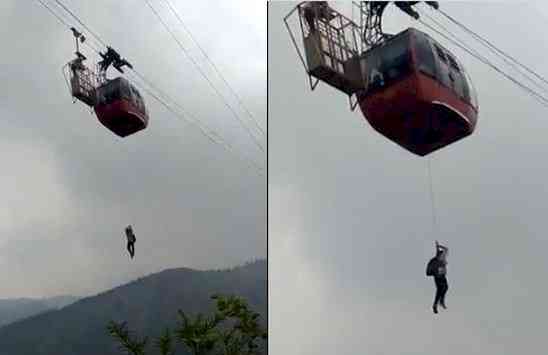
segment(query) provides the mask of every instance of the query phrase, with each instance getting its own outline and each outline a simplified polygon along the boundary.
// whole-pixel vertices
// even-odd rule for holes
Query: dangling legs
[[[132,259],[134,256],[134,243],[130,242],[128,242],[127,247],[127,249]]]
[[[433,308],[434,313],[438,313],[437,308],[437,304],[441,305],[445,310],[447,308],[445,304],[445,296],[448,290],[448,285],[447,280],[445,276],[439,276],[441,277],[436,277],[434,278],[436,287],[436,292],[434,301]]]
[[[445,296],[448,290],[448,284],[446,279],[444,275],[443,280],[441,294],[439,304],[445,309],[447,308],[445,304]]]
[[[434,277],[434,278],[436,289],[435,297],[433,305],[433,312],[437,314],[438,313],[437,308],[437,306],[442,298],[443,291],[443,287],[442,283],[443,283],[442,279],[439,277]]]

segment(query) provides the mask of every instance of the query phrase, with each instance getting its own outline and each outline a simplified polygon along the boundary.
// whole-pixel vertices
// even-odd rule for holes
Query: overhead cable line
[[[246,158],[241,156],[234,151],[232,146],[225,142],[219,141],[215,139],[211,132],[208,132],[205,128],[201,126],[196,122],[191,120],[183,115],[189,116],[188,112],[185,111],[182,107],[175,103],[183,113],[182,115],[168,103],[163,99],[157,95],[151,90],[145,86],[137,83],[134,80],[132,83],[142,90],[146,92],[154,98],[160,103],[169,111],[177,117],[182,118],[190,124],[198,128],[211,142],[219,145],[225,149],[228,152],[232,154],[241,161],[248,165],[250,167],[256,169],[260,176],[264,176],[263,173],[264,169],[258,165],[255,161],[250,158]],[[145,83],[154,88],[153,84],[146,81],[144,77],[140,77]],[[137,76],[141,75],[139,73],[134,71]],[[159,90],[156,88],[157,92]]]
[[[206,59],[211,65],[219,76],[230,90],[236,98],[241,106],[246,112],[251,119],[255,124],[258,129],[259,129],[263,136],[265,136],[265,132],[261,126],[258,123],[256,119],[249,110],[244,104],[243,101],[237,93],[229,83],[213,61],[211,60],[209,56],[202,47],[196,39],[183,20],[176,9],[174,8],[169,0],[163,0],[167,5],[171,11],[181,24],[183,28],[188,34],[192,41],[194,42]]]
[[[166,100],[162,99],[147,89],[145,91],[147,92],[161,103],[165,107],[176,116],[183,119],[196,127],[212,142],[219,145],[229,152],[233,154],[241,160],[249,163],[261,173],[264,169],[256,162],[252,159],[248,157],[247,158],[239,156],[235,151],[233,146],[225,140],[214,131],[210,129],[206,126],[202,126],[192,113],[179,104],[168,95],[160,89],[142,74],[134,69],[133,72],[143,82],[154,90],[158,92],[163,96],[182,112],[182,115],[174,110],[172,106],[167,103]]]
[[[60,1],[58,0],[54,0],[57,4],[73,17],[83,28],[97,40],[98,40],[100,44],[104,47],[108,47],[106,43],[93,31],[87,26],[67,7]]]
[[[35,0],[37,1],[45,8],[46,8],[48,12],[54,16],[59,22],[69,28],[71,27],[62,17],[55,12],[42,0]]]
[[[475,32],[464,25],[445,12],[438,8],[438,10],[441,14],[455,24],[460,27],[473,36],[479,41],[484,43],[484,45],[488,46],[501,55],[507,58],[527,71],[535,76],[546,84],[548,84],[548,79],[539,74],[513,57],[498,48],[489,41]]]
[[[154,98],[165,107],[170,111],[176,114],[177,117],[179,114],[174,112],[173,105],[166,102],[167,101],[152,91],[154,90],[158,91],[161,95],[165,97],[166,95],[151,83],[143,76],[138,72],[134,71],[135,75],[139,77],[139,79],[145,83],[146,85],[142,85],[136,84],[134,80],[133,82]],[[219,143],[213,136],[210,132],[208,132],[205,128],[193,121],[186,119],[187,122],[194,125],[213,143]],[[190,116],[186,110],[171,100],[168,100],[179,108],[185,116]],[[147,85],[152,88],[152,90],[146,87]]]
[[[443,33],[421,19],[417,20],[426,27],[435,32],[446,39],[462,49],[494,70],[512,82],[517,85],[528,93],[536,98],[538,102],[547,107],[548,107],[548,99],[503,71],[483,56],[479,54],[473,50],[469,49],[468,46],[462,44]]]
[[[187,50],[180,41],[174,33],[156,10],[151,4],[148,0],[144,0],[145,2],[158,19],[163,26],[168,32],[178,45],[182,51],[189,59],[191,61],[202,76],[211,87],[218,96],[220,97],[224,104],[231,112],[234,116],[240,123],[247,132],[259,149],[264,153],[265,151],[262,145],[248,127],[242,120],[232,107],[227,103],[225,99],[220,92],[206,75],[201,68],[197,63],[189,54]]]
[[[465,28],[467,32],[473,36],[474,38],[509,65],[512,67],[540,89],[548,93],[548,88],[540,83],[530,76],[523,72],[523,69],[536,76],[541,80],[548,84],[548,81],[543,78],[527,67],[508,55],[501,51],[489,42],[478,35],[476,35],[473,31],[469,30],[462,25],[461,27]],[[424,16],[444,30],[448,33],[453,33],[449,29],[439,22],[432,17],[427,14],[423,13],[423,17]],[[453,34],[451,35],[455,38],[458,38]],[[458,40],[462,44],[462,40]],[[477,51],[474,52],[478,53]]]

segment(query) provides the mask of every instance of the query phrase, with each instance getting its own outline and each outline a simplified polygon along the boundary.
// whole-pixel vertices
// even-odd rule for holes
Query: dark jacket
[[[125,229],[127,240],[128,238],[128,242],[133,243],[136,241],[136,238],[134,234],[132,229],[129,227]]]
[[[444,276],[446,273],[446,263],[438,258],[439,257],[434,257],[428,262],[426,270],[426,275],[429,276],[437,277]]]

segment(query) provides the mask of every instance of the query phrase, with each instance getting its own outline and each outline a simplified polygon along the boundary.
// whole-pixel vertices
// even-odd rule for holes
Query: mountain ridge
[[[256,260],[237,267],[221,270],[196,270],[184,267],[168,269],[139,278],[96,295],[83,298],[59,310],[52,310],[0,327],[0,349],[5,349],[11,355],[46,355],[54,353],[58,355],[93,355],[97,354],[116,355],[120,353],[116,343],[107,335],[106,328],[109,321],[126,321],[130,329],[141,335],[156,336],[167,326],[171,328],[176,324],[179,309],[191,315],[198,313],[210,314],[215,308],[210,296],[216,293],[240,295],[247,300],[251,308],[261,314],[262,325],[266,327],[267,307],[267,260]]]
[[[68,295],[59,295],[59,296],[40,298],[21,297],[15,298],[8,298],[0,299],[0,327],[7,325],[12,323],[38,314],[53,309],[58,309],[68,305],[78,300],[79,297]]]

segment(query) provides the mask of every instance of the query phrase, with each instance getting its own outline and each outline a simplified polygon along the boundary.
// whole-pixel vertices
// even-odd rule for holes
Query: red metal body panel
[[[406,149],[417,155],[424,156],[468,136],[474,131],[477,121],[478,110],[469,103],[460,98],[450,89],[446,87],[433,78],[417,70],[416,59],[411,45],[412,59],[412,71],[405,77],[385,88],[375,92],[358,95],[359,106],[365,118],[376,131]]]
[[[106,105],[98,105],[94,107],[95,112],[100,122],[107,128],[120,137],[125,137],[135,133],[146,128],[148,124],[148,115],[137,108],[134,104],[129,101],[124,99],[120,99]]]

